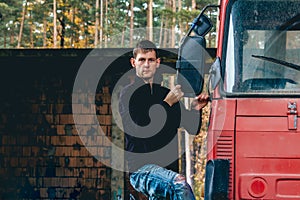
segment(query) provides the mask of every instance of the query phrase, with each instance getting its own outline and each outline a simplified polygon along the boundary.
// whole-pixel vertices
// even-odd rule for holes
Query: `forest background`
[[[218,0],[121,0],[119,1],[109,0],[10,0],[2,0],[0,3],[0,48],[91,48],[98,47],[102,48],[117,47],[131,47],[134,39],[139,37],[141,29],[146,30],[147,38],[151,40],[157,39],[160,47],[167,47],[171,48],[178,47],[180,40],[188,30],[191,22],[199,13],[204,6],[210,4],[217,4]],[[214,47],[215,43],[215,31],[213,30],[208,36],[208,47]],[[216,15],[212,11],[209,15]],[[209,16],[215,19],[216,16]],[[117,37],[119,40],[115,41]]]

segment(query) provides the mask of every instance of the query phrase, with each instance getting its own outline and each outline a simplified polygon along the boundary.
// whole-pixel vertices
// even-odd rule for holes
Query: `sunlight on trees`
[[[155,37],[154,29],[161,29],[159,44],[158,45],[162,47],[167,47],[171,48],[178,47],[180,40],[189,28],[189,24],[197,15],[204,6],[210,3],[217,3],[217,0],[205,1],[188,0],[184,1],[174,0],[157,0],[159,1],[134,0],[111,1],[105,0],[32,0],[4,0],[0,5],[0,30],[2,33],[0,37],[0,48],[102,48],[111,47],[110,43],[117,35],[123,37],[129,32],[129,42],[119,43],[122,47],[132,47],[134,35],[139,35],[135,29],[139,30],[143,29],[147,30],[145,38],[155,41]],[[210,36],[210,43],[214,43],[215,38]],[[172,33],[166,38],[167,33]]]

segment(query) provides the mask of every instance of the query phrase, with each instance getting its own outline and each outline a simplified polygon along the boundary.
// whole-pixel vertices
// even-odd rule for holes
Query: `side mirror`
[[[193,97],[199,95],[202,91],[203,86],[204,78],[203,79],[204,71],[205,59],[203,55],[205,54],[205,45],[206,43],[204,37],[198,36],[190,36],[186,38],[184,43],[180,48],[180,56],[177,61],[176,65],[177,71],[177,83],[181,85],[181,88],[184,93],[184,96]]]
[[[195,18],[193,22],[194,27],[193,30],[198,36],[202,36],[203,37],[211,30],[213,26],[211,21],[207,16],[203,14],[199,18]]]
[[[206,42],[204,36],[211,30],[213,26],[210,20],[204,13],[208,8],[215,8],[220,6],[214,5],[207,5],[201,12],[193,21],[191,27],[187,33],[187,35],[183,38],[179,48],[178,59],[176,64],[177,72],[177,83],[182,86],[182,90],[187,97],[193,97],[198,95],[203,91],[204,75],[205,65],[206,61],[209,56],[206,50]],[[193,30],[197,36],[189,36]]]

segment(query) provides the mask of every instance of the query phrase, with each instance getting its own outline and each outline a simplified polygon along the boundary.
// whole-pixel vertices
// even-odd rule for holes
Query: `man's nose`
[[[145,60],[145,64],[144,62],[145,66],[150,66],[151,60],[149,59],[150,60]]]

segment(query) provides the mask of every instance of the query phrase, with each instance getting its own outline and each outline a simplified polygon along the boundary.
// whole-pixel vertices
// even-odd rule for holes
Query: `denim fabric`
[[[153,164],[149,164],[142,167],[137,171],[131,174],[130,178],[130,182],[137,191],[141,192],[147,196],[151,200],[164,200],[168,198],[172,200],[195,200],[195,197],[191,188],[183,176],[175,172],[158,166]]]

